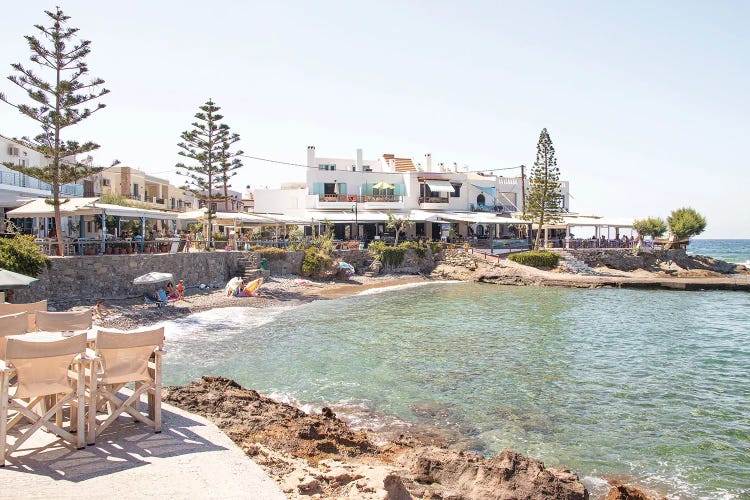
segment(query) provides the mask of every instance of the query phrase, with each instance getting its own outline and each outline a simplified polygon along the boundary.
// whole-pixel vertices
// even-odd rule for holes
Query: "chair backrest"
[[[162,347],[164,335],[164,327],[132,331],[124,331],[101,329],[97,330],[96,347],[96,352],[101,356],[103,361],[104,373],[102,382],[110,384],[135,381],[152,380],[154,375],[148,370],[148,361],[155,350]]]
[[[90,309],[85,311],[71,312],[51,312],[41,311],[36,314],[36,327],[38,331],[65,331],[86,330],[92,326],[92,315],[93,311]]]
[[[71,385],[68,375],[68,371],[72,362],[77,355],[85,353],[86,345],[86,334],[81,334],[72,337],[50,342],[39,342],[12,337],[7,339],[6,352],[6,361],[14,367],[17,378],[15,398],[31,398],[39,396],[71,392]]]
[[[0,360],[4,360],[5,356],[7,339],[5,337],[9,335],[17,335],[27,333],[28,327],[28,312],[20,312],[13,314],[0,316]]]
[[[35,303],[18,303],[8,304],[0,303],[0,315],[7,315],[22,312],[28,312],[28,331],[31,332],[36,331],[35,318],[36,313],[40,311],[47,311],[47,300],[43,300]]]

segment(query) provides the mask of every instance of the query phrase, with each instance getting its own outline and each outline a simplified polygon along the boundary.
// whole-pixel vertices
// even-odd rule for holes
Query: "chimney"
[[[454,162],[453,165],[453,170],[456,174],[458,171],[458,166],[456,162]]]
[[[440,172],[445,172],[445,170],[444,163],[440,162],[439,164],[438,162],[438,169],[435,171]]]
[[[362,172],[363,168],[363,150],[359,147],[356,151],[356,171]]]
[[[426,153],[428,154],[425,154],[425,171],[428,172],[432,172],[432,158],[430,153]]]
[[[315,158],[315,146],[308,146],[307,149],[307,165],[308,167],[312,167],[314,166]]]

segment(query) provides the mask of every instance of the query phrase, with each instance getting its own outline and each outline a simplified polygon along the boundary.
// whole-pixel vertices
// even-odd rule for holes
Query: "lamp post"
[[[352,208],[352,210],[355,214],[355,240],[358,240],[358,211],[358,204],[355,198],[355,202]]]

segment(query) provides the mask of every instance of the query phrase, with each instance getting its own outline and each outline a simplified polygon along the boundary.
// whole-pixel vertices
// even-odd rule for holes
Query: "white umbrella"
[[[18,289],[27,287],[38,280],[37,278],[31,277],[0,268],[0,290],[5,289]]]
[[[151,272],[144,275],[138,277],[134,279],[133,283],[134,285],[151,284],[155,284],[169,281],[173,281],[173,275],[169,273]]]

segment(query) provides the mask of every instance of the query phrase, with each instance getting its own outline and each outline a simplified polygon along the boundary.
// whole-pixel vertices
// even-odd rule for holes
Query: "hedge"
[[[508,259],[519,264],[525,265],[538,268],[552,268],[557,266],[560,258],[559,254],[552,252],[541,250],[537,250],[519,253],[516,253],[509,255]]]

